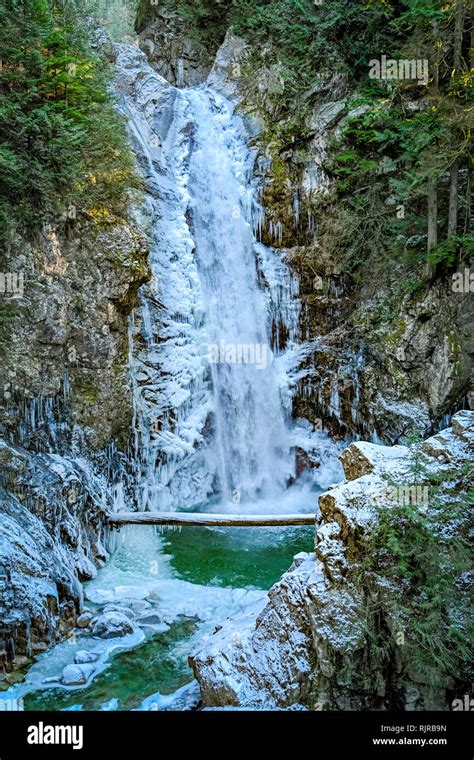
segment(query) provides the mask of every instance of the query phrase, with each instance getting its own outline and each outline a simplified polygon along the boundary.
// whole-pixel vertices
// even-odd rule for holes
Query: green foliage
[[[120,211],[124,192],[131,182],[133,162],[125,137],[125,131],[115,111],[107,90],[108,67],[91,49],[80,3],[73,0],[7,0],[0,3],[0,58],[2,62],[0,77],[0,226],[4,243],[16,232],[32,235],[47,221],[63,214],[70,205],[86,210],[98,204]]]
[[[361,262],[366,261],[366,270],[374,266],[374,256],[385,260],[388,268],[398,262],[413,273],[425,262],[426,193],[429,180],[434,176],[440,180],[453,161],[454,155],[451,125],[440,107],[433,107],[407,114],[403,98],[398,98],[394,101],[380,100],[374,104],[368,99],[368,110],[364,114],[349,120],[342,136],[344,149],[333,153],[326,167],[339,180],[337,184],[350,233],[344,246],[344,260],[349,271],[359,268],[362,278],[366,275],[365,267],[360,270]],[[466,243],[461,236],[454,236],[451,240],[442,242],[430,255],[430,261],[452,267]],[[416,257],[410,255],[406,241],[419,235]],[[367,257],[367,244],[372,239],[376,245],[374,252]],[[403,215],[399,219],[395,213],[398,206],[403,206]],[[391,197],[391,210],[384,203]],[[362,234],[357,234],[363,219]],[[375,226],[371,222],[375,217],[378,221]],[[368,227],[374,234],[367,234]]]
[[[463,245],[463,238],[460,236],[454,236],[444,241],[432,249],[428,255],[428,260],[433,264],[437,264],[442,263],[450,267],[454,265],[456,261],[458,249]]]
[[[361,568],[364,578],[376,578],[380,575],[393,582],[391,591],[383,596],[372,612],[377,618],[388,617],[399,621],[400,629],[404,634],[404,642],[400,648],[400,656],[406,673],[419,672],[432,687],[446,687],[450,679],[466,679],[472,656],[469,631],[470,601],[462,579],[470,570],[471,554],[468,536],[469,511],[474,503],[474,490],[468,488],[472,475],[472,467],[432,475],[426,468],[419,444],[419,436],[416,431],[408,436],[412,443],[412,467],[413,483],[429,484],[429,509],[412,503],[379,509],[378,521]],[[384,649],[386,642],[375,641],[374,646]],[[376,620],[372,617],[372,630]]]
[[[367,69],[367,43],[370,38],[374,47],[383,47],[387,41],[384,22],[387,14],[387,7],[381,3],[363,3],[358,0],[326,0],[321,6],[310,0],[277,0],[273,2],[262,0],[233,0],[230,18],[236,33],[247,39],[264,61],[269,40],[285,73],[285,86],[283,97],[287,104],[294,97],[300,95],[314,84],[316,71],[336,65],[356,81]]]
[[[465,593],[456,586],[460,576],[469,569],[470,554],[467,539],[454,534],[446,536],[439,533],[439,524],[459,519],[474,500],[474,491],[469,497],[440,507],[433,516],[424,515],[415,505],[399,506],[381,512],[378,526],[373,538],[374,563],[405,592],[391,597],[387,604],[390,614],[405,622],[405,643],[402,654],[407,671],[414,669],[428,677],[433,685],[446,685],[446,678],[462,678],[470,662],[472,653],[469,646],[469,633],[466,628],[469,612],[469,602]],[[409,592],[405,581],[409,581]]]

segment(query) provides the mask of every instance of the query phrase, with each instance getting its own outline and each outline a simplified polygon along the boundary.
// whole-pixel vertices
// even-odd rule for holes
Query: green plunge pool
[[[187,661],[191,647],[204,635],[210,633],[230,615],[263,596],[289,567],[296,553],[313,550],[314,532],[313,527],[257,528],[224,528],[192,527],[160,530],[151,526],[128,526],[121,530],[119,546],[106,566],[99,571],[97,578],[85,585],[86,606],[99,614],[107,602],[127,606],[130,599],[139,599],[165,618],[170,627],[165,633],[147,630],[143,641],[123,651],[110,652],[102,669],[88,685],[71,689],[51,685],[42,688],[40,676],[59,676],[64,663],[72,662],[76,650],[94,647],[96,640],[82,632],[68,652],[65,642],[39,657],[30,672],[36,675],[37,687],[28,686],[28,680],[19,687],[25,710],[104,709],[139,710],[143,700],[153,694],[170,695],[194,678]]]

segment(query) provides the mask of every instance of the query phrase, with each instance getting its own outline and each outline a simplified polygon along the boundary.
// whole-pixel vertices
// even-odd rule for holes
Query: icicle
[[[293,207],[294,221],[294,225],[297,229],[299,227],[300,217],[300,210],[299,193],[298,188],[295,188],[293,194]]]

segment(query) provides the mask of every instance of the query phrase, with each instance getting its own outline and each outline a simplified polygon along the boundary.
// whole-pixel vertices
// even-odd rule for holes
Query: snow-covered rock
[[[408,685],[396,685],[403,666],[397,656],[400,648],[392,644],[392,656],[388,669],[367,644],[368,609],[393,591],[404,594],[404,589],[394,589],[392,580],[380,573],[368,583],[359,563],[367,551],[372,529],[381,511],[399,505],[398,490],[405,495],[413,479],[411,448],[402,446],[388,447],[356,442],[344,451],[341,458],[348,481],[319,496],[321,522],[317,529],[315,554],[298,554],[291,568],[269,592],[266,604],[259,603],[228,619],[220,629],[197,645],[191,654],[190,662],[201,689],[204,707],[287,708],[300,704],[312,710],[331,709],[385,709],[392,704],[394,688],[407,709],[448,709],[448,696],[444,689],[433,690],[428,685],[429,673],[410,671]],[[453,464],[460,476],[454,490],[466,492],[465,466],[472,458],[471,444],[474,433],[474,412],[462,411],[452,418],[452,427],[425,441],[420,450],[427,479],[450,473],[451,480],[446,480],[448,498],[453,499]],[[400,621],[388,613],[383,623],[388,648],[400,630]],[[445,456],[441,462],[438,455],[441,445]],[[428,506],[421,502],[419,510]]]
[[[117,612],[124,615],[130,619],[132,619],[135,617],[135,613],[130,607],[112,604],[108,604],[104,606],[103,612]]]
[[[134,632],[134,627],[127,616],[119,612],[112,611],[103,613],[96,621],[91,632],[93,636],[106,639],[109,638],[121,637]]]
[[[171,628],[163,619],[160,615],[154,612],[149,613],[141,616],[135,620],[136,624],[141,627],[152,628],[156,632],[166,632]]]
[[[76,653],[74,660],[75,664],[85,664],[94,662],[98,660],[98,655],[92,652],[85,650],[81,650]]]
[[[89,664],[75,664],[66,666],[62,671],[61,682],[63,685],[70,686],[78,685],[87,683],[87,682],[94,672],[95,668]]]
[[[82,628],[87,628],[90,624],[93,618],[93,617],[92,613],[85,612],[78,616],[76,623],[77,627]]]
[[[201,701],[200,688],[196,680],[194,680],[168,695],[163,695],[158,692],[147,697],[142,703],[139,709],[145,711],[184,711],[196,709]]]
[[[378,445],[366,442],[354,442],[343,451],[340,457],[346,478],[350,481],[357,479],[365,475],[369,475],[373,472],[380,474],[393,470],[403,465],[404,459],[405,461],[409,450],[404,446],[394,446],[390,447]]]

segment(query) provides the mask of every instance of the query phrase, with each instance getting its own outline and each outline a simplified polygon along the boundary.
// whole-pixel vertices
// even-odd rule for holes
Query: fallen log
[[[117,526],[128,524],[175,526],[212,526],[235,527],[271,527],[315,525],[315,514],[265,514],[261,515],[251,514],[221,514],[174,512],[118,512],[116,513],[107,513],[107,522],[112,525]]]

